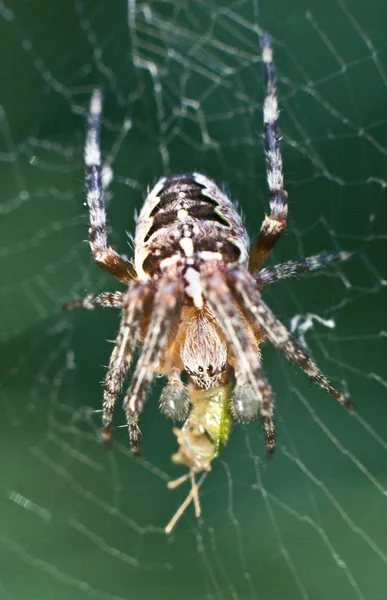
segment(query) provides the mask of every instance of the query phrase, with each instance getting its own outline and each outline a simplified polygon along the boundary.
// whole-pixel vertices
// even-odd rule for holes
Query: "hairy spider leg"
[[[126,292],[105,292],[107,293],[91,294],[82,299],[77,300],[73,300],[64,305],[64,310],[73,310],[79,308],[83,308],[91,310],[97,307],[115,307],[122,308]]]
[[[139,453],[139,431],[138,420],[144,404],[146,393],[156,370],[169,335],[174,326],[179,322],[181,313],[183,292],[183,283],[180,278],[164,276],[159,280],[159,286],[154,298],[151,322],[146,334],[139,359],[129,388],[123,402],[123,406],[126,416],[129,432],[131,448],[134,453]]]
[[[295,364],[302,370],[325,391],[335,398],[339,403],[353,410],[354,406],[346,396],[331,384],[321,371],[315,362],[311,360],[304,348],[299,344],[286,328],[275,316],[271,310],[263,301],[255,281],[251,275],[239,269],[235,268],[228,271],[228,281],[232,290],[235,290],[235,295],[247,315],[253,320],[266,332],[267,338],[289,361]]]
[[[133,265],[124,257],[120,255],[107,244],[106,215],[102,177],[101,154],[99,145],[100,127],[100,122],[102,110],[102,92],[98,89],[93,90],[88,117],[88,125],[84,155],[86,167],[87,197],[90,218],[89,239],[90,246],[95,262],[104,269],[124,283],[128,284],[136,275]]]
[[[106,447],[110,447],[111,430],[111,426],[116,398],[122,387],[124,379],[131,362],[134,349],[139,335],[141,320],[144,310],[144,305],[147,300],[150,293],[150,287],[145,283],[136,281],[131,284],[125,299],[122,316],[114,348],[110,357],[108,369],[105,377],[104,388],[103,413],[103,440]]]
[[[235,360],[237,383],[231,401],[231,413],[235,419],[244,422],[253,419],[259,411],[263,417],[266,436],[266,450],[268,457],[273,454],[275,442],[275,428],[273,419],[274,403],[272,389],[260,366],[258,350],[253,348],[246,332],[246,326],[235,303],[231,296],[229,287],[223,275],[215,272],[203,279],[203,287],[205,296],[221,327],[227,335],[233,349]],[[246,384],[246,379],[255,394],[246,395],[248,405],[246,410],[243,395],[239,393],[238,387]],[[252,408],[252,397],[254,404]]]
[[[272,267],[264,268],[252,275],[260,288],[267,284],[283,279],[292,277],[301,273],[319,270],[332,263],[345,261],[355,256],[357,252],[349,252],[344,251],[336,253],[329,253],[325,252],[302,259],[298,260],[289,261],[276,265]]]
[[[280,139],[277,128],[278,108],[276,93],[272,51],[270,39],[265,32],[260,37],[265,83],[264,118],[264,135],[267,179],[271,197],[269,201],[271,213],[266,215],[257,238],[250,249],[249,272],[256,272],[264,262],[273,247],[280,237],[286,227],[287,217],[287,193],[284,188],[283,181],[283,167],[280,149]]]

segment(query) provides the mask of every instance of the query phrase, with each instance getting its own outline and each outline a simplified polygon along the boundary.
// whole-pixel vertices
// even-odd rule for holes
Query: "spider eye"
[[[202,366],[199,366],[198,368],[198,372],[203,373],[204,370]]]
[[[211,375],[213,374],[213,366],[211,365],[209,365],[207,369],[208,374]]]

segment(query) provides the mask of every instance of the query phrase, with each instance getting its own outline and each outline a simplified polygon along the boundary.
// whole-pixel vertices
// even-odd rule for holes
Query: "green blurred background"
[[[325,0],[159,1],[16,1],[0,2],[0,51],[1,293],[1,447],[0,598],[23,600],[157,599],[217,600],[350,599],[383,600],[387,597],[386,264],[387,214],[387,82],[386,3],[381,0]],[[286,182],[289,192],[289,229],[270,257],[270,264],[327,250],[358,249],[358,258],[323,273],[273,285],[264,296],[286,325],[299,315],[297,334],[336,384],[350,393],[358,412],[349,415],[268,347],[264,348],[264,365],[276,394],[278,446],[274,460],[266,462],[261,426],[235,427],[230,442],[201,487],[202,519],[197,523],[191,506],[169,538],[162,530],[188,492],[188,486],[169,492],[165,483],[183,472],[169,462],[176,445],[170,424],[159,413],[157,403],[161,382],[157,381],[142,417],[142,456],[131,458],[125,428],[114,431],[114,449],[107,454],[99,441],[102,381],[120,315],[110,310],[64,314],[61,307],[66,301],[89,293],[123,288],[93,265],[88,246],[82,158],[86,112],[92,87],[102,85],[105,93],[102,151],[115,176],[107,194],[111,244],[130,255],[125,231],[134,232],[134,219],[149,186],[170,171],[198,170],[225,186],[244,212],[250,235],[254,236],[268,207],[261,133],[263,88],[257,33],[260,26],[272,35],[277,69]],[[123,414],[118,406],[115,424],[123,425]]]

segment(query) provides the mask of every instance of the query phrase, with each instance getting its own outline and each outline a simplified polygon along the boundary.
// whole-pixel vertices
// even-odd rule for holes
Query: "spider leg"
[[[139,334],[140,324],[145,302],[147,301],[150,290],[146,284],[138,282],[134,282],[130,288],[126,296],[123,308],[123,313],[115,345],[109,361],[109,364],[104,384],[103,419],[103,439],[106,447],[110,447],[111,427],[114,407],[116,398],[122,387],[125,376],[131,361],[134,348]]]
[[[125,411],[129,432],[132,451],[137,454],[139,450],[139,443],[138,439],[139,433],[138,420],[144,404],[145,396],[158,364],[163,350],[171,330],[180,318],[183,290],[183,283],[178,279],[165,277],[160,280],[158,289],[154,298],[151,322],[146,334],[141,352],[132,381],[123,402],[123,407]]]
[[[73,300],[65,304],[64,307],[65,310],[73,310],[79,308],[83,308],[91,310],[97,307],[117,307],[122,308],[124,300],[126,293],[122,292],[106,292],[108,293],[91,294],[82,299],[78,300]]]
[[[264,136],[265,146],[267,179],[270,192],[270,205],[271,213],[265,216],[260,232],[250,250],[249,271],[254,272],[258,270],[279,238],[286,227],[287,211],[287,193],[284,188],[283,181],[283,168],[280,147],[280,139],[277,128],[278,109],[275,84],[271,43],[268,35],[264,32],[261,36],[261,46],[265,83],[264,120]]]
[[[234,269],[227,274],[231,288],[235,290],[237,296],[245,312],[254,321],[262,328],[270,342],[291,362],[295,364],[300,368],[314,381],[324,390],[336,399],[342,405],[352,409],[355,407],[344,394],[334,387],[321,371],[315,362],[311,360],[304,348],[299,344],[286,328],[275,316],[271,310],[263,301],[260,293],[252,276],[239,269]]]
[[[246,325],[230,293],[230,289],[223,275],[212,272],[203,282],[204,293],[217,320],[231,344],[236,363],[237,384],[232,399],[231,411],[234,417],[241,421],[251,420],[259,412],[263,415],[266,435],[267,456],[272,455],[275,443],[275,429],[273,419],[274,404],[271,386],[260,367],[258,351],[253,348],[246,331]]]
[[[301,273],[318,270],[332,263],[337,262],[345,261],[356,255],[356,252],[347,252],[343,251],[338,253],[321,253],[307,258],[294,261],[288,261],[268,268],[264,268],[252,275],[260,288],[265,285],[285,278],[289,278]]]
[[[102,178],[101,155],[99,146],[100,120],[102,109],[102,95],[100,89],[95,89],[92,94],[88,119],[88,126],[86,139],[85,152],[87,195],[90,222],[89,235],[90,246],[95,262],[104,269],[126,284],[136,276],[133,265],[125,258],[120,255],[107,245],[106,216]]]

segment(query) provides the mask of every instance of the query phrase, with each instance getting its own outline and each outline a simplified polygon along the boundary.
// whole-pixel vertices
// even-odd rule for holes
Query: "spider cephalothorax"
[[[114,404],[123,384],[136,343],[143,346],[132,380],[123,401],[132,449],[136,453],[139,447],[139,419],[150,383],[156,373],[169,377],[160,399],[160,407],[169,418],[186,420],[182,429],[174,429],[180,447],[173,461],[188,466],[193,484],[191,499],[198,504],[193,477],[195,473],[207,470],[229,437],[231,418],[244,423],[261,414],[265,429],[267,454],[271,456],[275,444],[272,389],[262,370],[259,346],[266,339],[342,405],[353,407],[344,394],[334,387],[262,300],[261,291],[265,284],[306,271],[315,270],[330,263],[348,259],[353,253],[322,254],[297,261],[291,261],[269,268],[263,268],[263,263],[286,227],[287,211],[287,194],[283,186],[282,163],[277,125],[278,111],[272,65],[272,52],[268,35],[261,34],[261,44],[266,90],[264,105],[264,133],[270,201],[270,214],[266,215],[257,238],[251,247],[242,220],[231,201],[209,178],[195,172],[166,177],[160,180],[147,196],[139,216],[136,229],[134,265],[107,245],[106,223],[99,138],[102,98],[99,89],[93,92],[89,113],[85,157],[87,173],[87,195],[90,217],[90,245],[96,263],[111,273],[127,286],[128,291],[95,295],[70,303],[69,307],[115,306],[122,308],[122,319],[104,383],[103,426],[105,444],[109,444]],[[184,371],[189,381],[186,385],[181,378]]]

